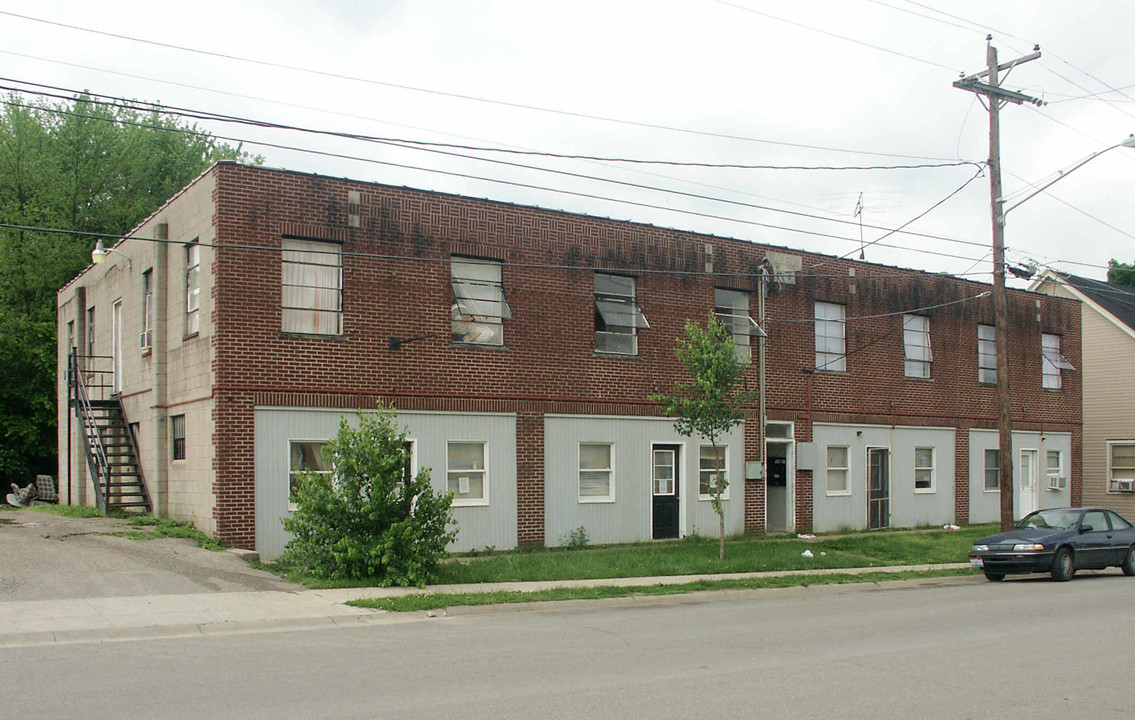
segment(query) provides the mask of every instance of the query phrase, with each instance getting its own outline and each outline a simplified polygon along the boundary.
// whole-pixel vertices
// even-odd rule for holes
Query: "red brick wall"
[[[712,310],[714,285],[752,291],[755,313],[756,271],[768,248],[753,243],[487,201],[224,163],[217,167],[217,243],[230,246],[217,252],[215,304],[217,518],[220,537],[243,547],[253,543],[252,409],[259,395],[289,393],[344,408],[386,397],[405,408],[424,401],[460,411],[490,407],[518,413],[519,536],[524,544],[543,541],[542,414],[567,408],[620,409],[628,414],[657,414],[646,397],[684,377],[673,351],[687,317],[701,320]],[[768,301],[768,408],[771,417],[798,416],[797,439],[810,439],[809,423],[821,414],[864,423],[872,417],[902,424],[979,425],[995,419],[995,391],[977,384],[976,324],[993,322],[989,297],[929,311],[935,353],[932,380],[904,379],[901,315],[847,322],[847,373],[813,372],[813,300],[846,303],[848,319],[958,301],[988,291],[988,286],[900,269],[799,253],[804,269],[795,285],[778,285]],[[1067,372],[1062,391],[1043,391],[1040,386],[1040,333],[1062,333],[1064,353],[1077,366],[1080,346],[1078,304],[1057,298],[1014,292],[1011,298],[1013,416],[1057,430],[1080,427],[1080,376]],[[344,240],[344,335],[336,337],[287,337],[280,332],[280,239],[283,232]],[[515,317],[505,322],[503,349],[451,345],[449,259],[454,253],[502,259],[504,288]],[[638,298],[651,327],[640,332],[637,357],[605,357],[594,354],[592,268],[638,269]],[[762,484],[747,483],[746,526],[763,531]],[[797,476],[797,526],[811,524],[811,472]],[[347,190],[361,191],[362,228],[347,228]],[[752,422],[745,438],[746,460],[761,459],[759,430]],[[437,334],[390,351],[389,338]],[[706,243],[713,246],[714,275],[704,275]],[[1079,445],[1073,445],[1074,488],[1078,484]],[[746,374],[753,390],[757,384],[756,368]]]

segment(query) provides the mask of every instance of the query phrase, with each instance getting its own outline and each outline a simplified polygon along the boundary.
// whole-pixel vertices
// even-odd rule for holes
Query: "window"
[[[308,440],[291,440],[290,445],[289,476],[289,511],[296,511],[295,497],[299,482],[300,474],[306,470],[324,475],[330,475],[332,469],[330,463],[326,462],[322,453],[325,440],[314,441]]]
[[[95,308],[91,307],[87,309],[87,320],[86,324],[87,340],[87,355],[93,357],[95,353]]]
[[[614,502],[613,463],[613,445],[609,443],[579,443],[579,503],[596,502]]]
[[[997,384],[997,360],[996,331],[993,326],[983,325],[978,325],[978,354],[979,382],[985,384]]]
[[[845,306],[838,304],[815,302],[815,338],[816,370],[845,371]]]
[[[1000,488],[1000,449],[986,449],[984,452],[984,488],[986,492],[999,492]]]
[[[793,439],[793,423],[789,422],[783,422],[767,421],[765,428],[766,439]]]
[[[294,238],[282,238],[281,278],[282,331],[306,334],[339,335],[342,331],[342,247],[337,243],[306,240]]]
[[[933,493],[935,488],[935,449],[931,447],[915,447],[915,491],[921,493]]]
[[[760,329],[750,314],[749,307],[749,294],[746,292],[717,288],[715,292],[715,313],[718,318],[732,334],[736,346],[737,358],[747,362],[751,359],[751,340],[753,329]]]
[[[1050,334],[1042,334],[1042,387],[1046,389],[1061,389],[1062,383],[1061,370],[1071,370],[1075,369],[1061,352],[1061,336]]]
[[[186,245],[186,295],[187,299],[186,312],[186,335],[192,335],[198,333],[200,329],[199,306],[200,294],[200,245],[196,239]]]
[[[1109,492],[1130,492],[1135,491],[1135,441],[1108,441],[1108,464]]]
[[[1108,516],[1111,522],[1112,529],[1116,531],[1132,529],[1132,525],[1115,513],[1111,511],[1108,511]]]
[[[904,366],[904,373],[905,377],[926,378],[931,377],[932,352],[929,325],[929,317],[908,314],[903,316],[904,352],[905,357]]]
[[[143,272],[142,276],[143,290],[143,300],[142,305],[143,309],[142,328],[139,338],[139,343],[142,350],[152,349],[153,341],[153,272],[151,268]]]
[[[512,318],[511,310],[503,292],[501,263],[494,261],[452,258],[451,263],[451,283],[453,296],[451,309],[452,325],[452,342],[491,345],[503,345],[503,320]]]
[[[727,446],[699,445],[699,500],[712,500],[714,496],[713,485],[719,475],[723,475],[728,481],[727,462]],[[729,500],[729,489],[727,486],[722,493],[722,500]]]
[[[67,322],[67,346],[69,351],[75,349],[74,320]]]
[[[453,493],[453,505],[488,505],[488,488],[487,484],[484,442],[449,442],[447,448],[447,492]]]
[[[1081,523],[1081,530],[1090,526],[1092,532],[1109,532],[1109,527],[1106,513],[1103,511],[1089,511],[1084,513]]]
[[[827,446],[827,495],[850,495],[849,472],[849,446]]]
[[[636,300],[636,278],[599,273],[595,273],[594,280],[595,313],[594,317],[595,331],[595,349],[600,352],[633,355],[637,354],[637,328],[650,328]]]
[[[172,460],[182,460],[186,459],[186,429],[185,414],[170,417],[172,456]]]

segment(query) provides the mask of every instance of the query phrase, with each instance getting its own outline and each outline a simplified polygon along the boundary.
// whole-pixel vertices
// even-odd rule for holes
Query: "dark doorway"
[[[680,445],[655,445],[652,450],[653,535],[653,539],[667,539],[679,537],[679,494],[680,482],[679,463]]]
[[[788,528],[788,506],[788,466],[787,459],[788,445],[784,443],[776,443],[768,442],[766,448],[767,465],[766,478],[766,529],[768,533],[785,533]]]
[[[868,448],[868,529],[875,529],[889,527],[889,448]]]

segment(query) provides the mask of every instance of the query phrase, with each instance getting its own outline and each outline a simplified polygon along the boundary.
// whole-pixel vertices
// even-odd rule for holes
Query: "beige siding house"
[[[1135,314],[1135,293],[1100,281],[1047,270],[1033,282],[1029,289],[1042,293],[1081,300],[1082,312],[1082,362],[1083,410],[1083,505],[1110,507],[1129,518],[1135,517],[1135,401]]]

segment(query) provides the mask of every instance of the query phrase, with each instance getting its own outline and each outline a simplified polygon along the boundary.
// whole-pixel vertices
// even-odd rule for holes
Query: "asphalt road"
[[[1135,642],[1135,579],[1105,573],[1058,585],[1043,579],[937,585],[932,582],[706,594],[645,600],[635,603],[602,601],[548,604],[538,611],[501,611],[427,619],[422,613],[395,623],[352,628],[113,643],[11,648],[0,655],[0,676],[28,679],[4,691],[3,717],[86,718],[456,718],[1129,718],[1135,714],[1130,688]]]

